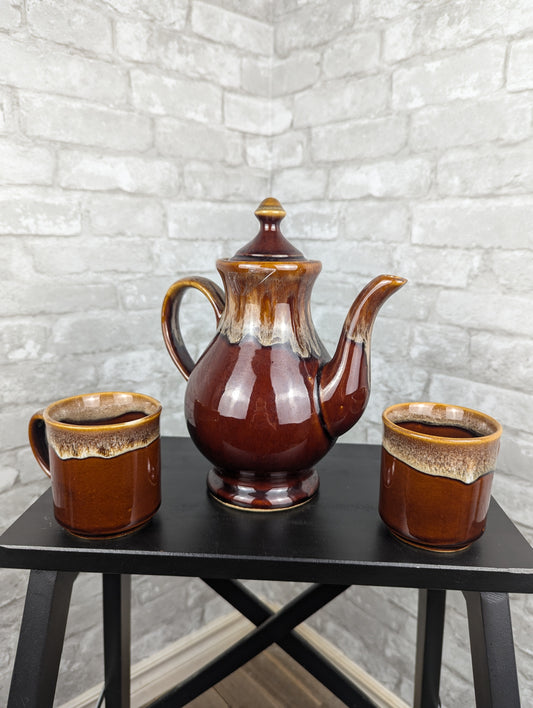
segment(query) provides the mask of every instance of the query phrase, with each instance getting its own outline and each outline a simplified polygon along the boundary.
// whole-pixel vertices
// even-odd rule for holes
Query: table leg
[[[419,593],[416,662],[415,677],[414,708],[438,708],[440,704],[439,695],[445,610],[446,596],[446,591],[437,589],[421,589]]]
[[[52,571],[32,570],[30,574],[8,701],[8,708],[52,708],[54,699],[73,583],[78,573]]]
[[[504,593],[476,592],[464,592],[467,607],[476,702],[477,708],[519,708],[520,702],[512,628],[508,594]]]
[[[105,686],[104,692],[106,708],[130,708],[130,650],[131,616],[130,606],[131,600],[131,575],[103,574],[103,610],[104,644]]]
[[[366,697],[353,682],[340,671],[333,663],[316,651],[314,647],[294,632],[290,632],[276,643],[340,699],[353,708],[372,708],[375,704]],[[208,585],[233,606],[245,617],[258,626],[274,615],[273,611],[238,581],[219,579],[202,579]]]

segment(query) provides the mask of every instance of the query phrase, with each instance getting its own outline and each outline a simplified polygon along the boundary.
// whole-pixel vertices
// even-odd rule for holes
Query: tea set
[[[276,199],[266,198],[255,211],[260,227],[256,236],[232,256],[215,262],[224,289],[206,277],[188,276],[171,285],[163,301],[161,318],[164,342],[175,365],[186,380],[185,417],[191,440],[212,466],[207,472],[207,488],[214,499],[237,510],[287,513],[315,497],[320,483],[316,466],[340,436],[354,426],[364,412],[370,393],[370,349],[373,324],[383,303],[408,281],[401,277],[382,274],[366,284],[349,308],[333,357],[328,354],[313,325],[310,303],[312,288],[321,268],[321,261],[308,259],[283,236],[280,225],[286,211]],[[137,394],[115,392],[77,396],[52,404],[32,417],[29,429],[30,443],[39,464],[51,478],[56,520],[69,532],[88,538],[109,538],[139,529],[155,514],[160,503],[159,416],[162,408],[155,399]],[[426,549],[453,551],[465,547],[483,533],[501,431],[498,422],[482,413],[444,404],[418,403],[393,406],[385,411],[379,514],[395,537]],[[184,293],[191,288],[200,291],[214,308],[216,334],[196,363],[189,354],[180,326]]]

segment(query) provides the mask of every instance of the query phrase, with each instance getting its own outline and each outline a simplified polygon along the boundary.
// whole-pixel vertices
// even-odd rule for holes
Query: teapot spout
[[[370,343],[373,324],[380,307],[393,293],[407,282],[404,278],[388,275],[380,275],[367,284],[359,294],[348,312],[334,356],[321,369],[318,388],[322,421],[329,435],[334,439],[346,432],[358,421],[366,406],[370,391]]]

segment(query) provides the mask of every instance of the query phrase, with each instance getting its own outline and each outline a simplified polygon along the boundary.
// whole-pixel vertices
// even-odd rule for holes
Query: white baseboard
[[[144,708],[178,683],[185,679],[249,632],[254,627],[251,623],[235,611],[213,621],[207,625],[132,666],[131,673],[131,708]],[[333,645],[308,626],[302,625],[295,631],[332,662],[364,692],[377,708],[408,708],[407,704],[383,686]],[[101,684],[90,689],[64,704],[59,708],[94,708],[104,686]]]

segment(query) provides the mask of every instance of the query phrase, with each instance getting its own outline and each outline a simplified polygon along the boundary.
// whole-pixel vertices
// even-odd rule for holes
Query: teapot
[[[335,353],[330,357],[316,332],[311,318],[310,301],[312,287],[321,269],[321,261],[309,260],[282,235],[279,225],[286,213],[277,199],[266,198],[254,212],[260,223],[258,235],[231,257],[216,261],[225,291],[208,278],[196,276],[181,278],[168,289],[162,307],[163,337],[170,356],[186,380],[185,415],[189,434],[200,452],[214,465],[207,475],[207,488],[216,499],[233,507],[254,510],[290,509],[311,499],[318,491],[319,477],[314,465],[327,453],[338,437],[355,425],[365,409],[370,393],[369,364],[371,330],[377,313],[384,301],[407,281],[402,277],[380,274],[364,287],[349,309]],[[190,356],[180,330],[180,306],[188,288],[195,288],[206,296],[214,311],[217,326],[216,334],[196,363]]]

